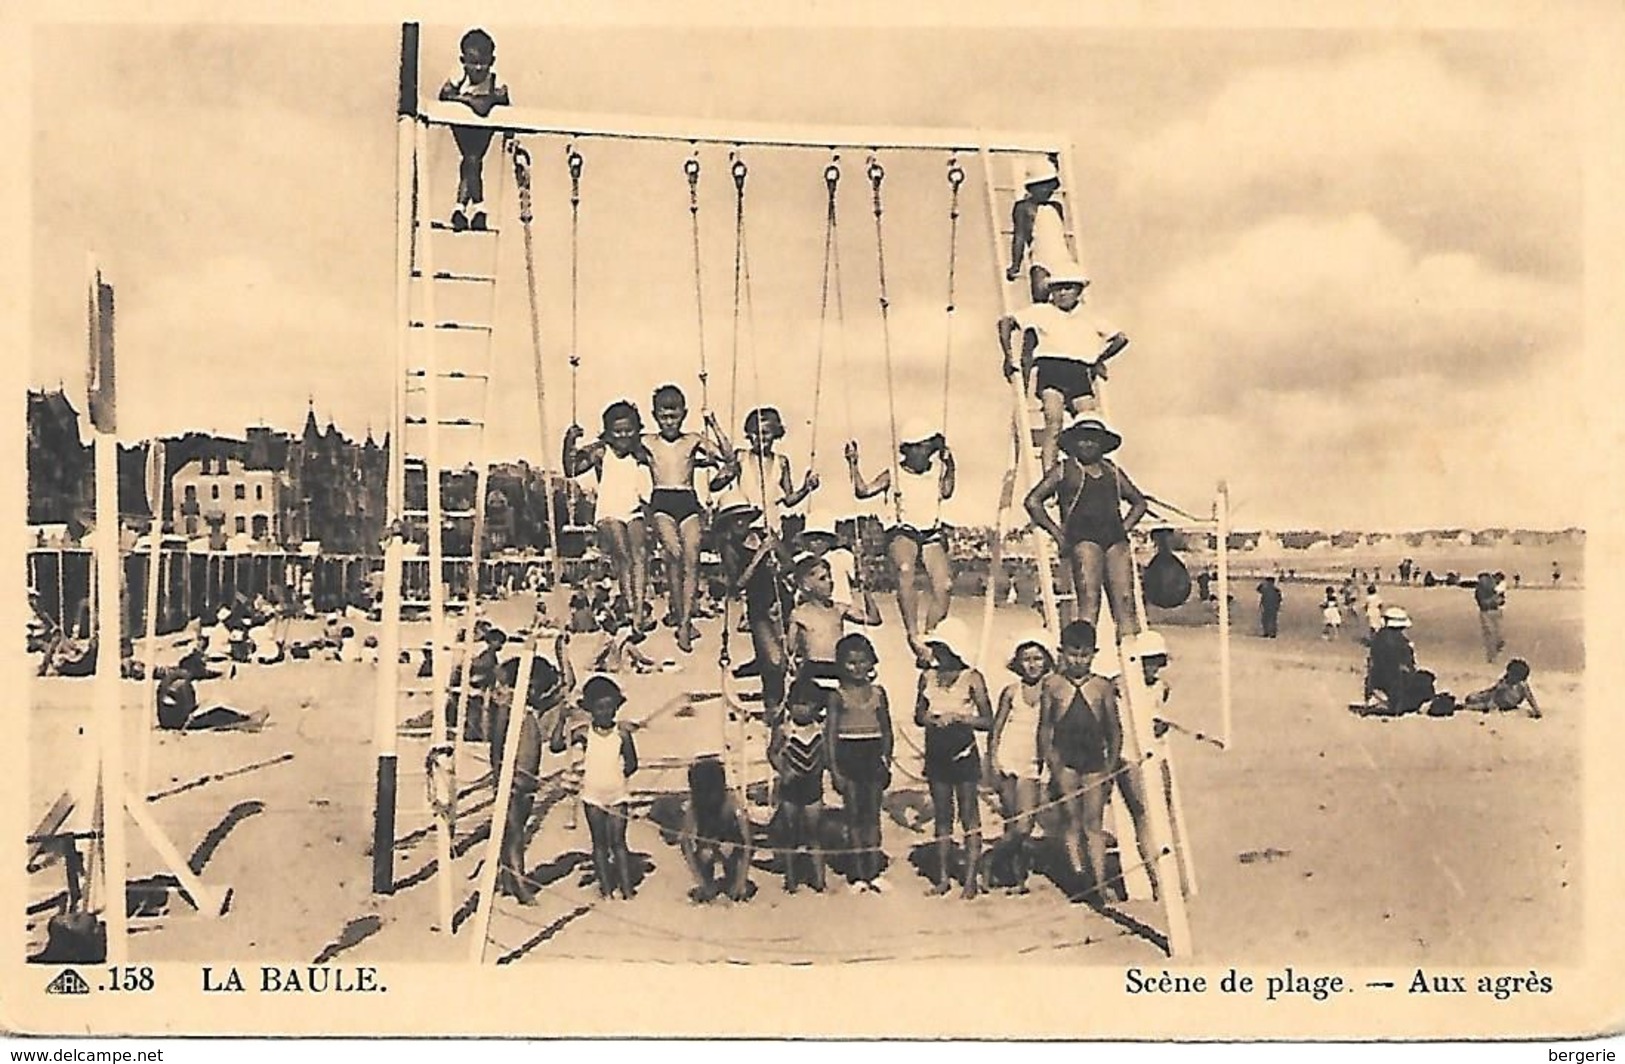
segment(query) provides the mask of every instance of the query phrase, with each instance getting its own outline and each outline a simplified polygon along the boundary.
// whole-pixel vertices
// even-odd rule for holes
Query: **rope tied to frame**
[[[709,411],[708,374],[705,339],[704,307],[700,240],[698,187],[701,174],[701,167],[696,149],[685,162],[683,168],[688,183],[696,304],[698,352],[699,368],[698,377],[701,387],[701,411]]]
[[[902,515],[901,502],[899,456],[900,439],[897,418],[894,373],[889,326],[889,297],[885,264],[883,229],[884,210],[882,192],[885,171],[877,156],[870,154],[865,172],[871,182],[873,214],[875,221],[877,264],[878,301],[882,330],[883,354],[886,376],[888,415],[891,447],[890,460],[890,491],[895,518],[900,524]]]
[[[945,434],[949,424],[949,409],[953,351],[954,317],[956,309],[956,280],[958,224],[960,216],[960,191],[965,179],[965,172],[955,155],[949,158],[947,176],[950,189],[950,206],[949,215],[950,225],[947,280],[945,357],[944,361],[941,426]]]
[[[578,424],[578,374],[580,363],[578,341],[579,243],[580,183],[585,160],[572,144],[566,147],[566,161],[571,183],[570,199],[571,215],[570,248],[570,344],[568,360],[570,368],[570,398],[571,424]]]

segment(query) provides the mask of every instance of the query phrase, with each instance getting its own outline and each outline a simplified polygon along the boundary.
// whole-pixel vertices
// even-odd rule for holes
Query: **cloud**
[[[1572,86],[1543,66],[1540,80],[1495,84],[1453,70],[1428,48],[1415,45],[1360,52],[1332,61],[1269,65],[1241,72],[1196,113],[1125,143],[1121,183],[1151,215],[1184,216],[1203,229],[1224,233],[1271,215],[1284,203],[1310,213],[1372,212],[1388,227],[1437,249],[1472,252],[1504,266],[1572,276],[1579,268],[1578,212],[1580,177]]]
[[[1173,269],[1139,304],[1143,322],[1136,368],[1156,374],[1164,385],[1157,400],[1184,408],[1231,404],[1304,389],[1321,388],[1330,400],[1345,402],[1350,387],[1419,372],[1448,377],[1464,387],[1528,372],[1532,365],[1577,342],[1579,299],[1570,286],[1503,271],[1462,253],[1424,253],[1410,247],[1368,214],[1339,217],[1281,216],[1243,232],[1226,247]]]

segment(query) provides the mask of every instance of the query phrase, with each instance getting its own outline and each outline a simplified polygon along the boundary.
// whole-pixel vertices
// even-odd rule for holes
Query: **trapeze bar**
[[[422,104],[419,117],[430,124],[481,127],[521,134],[551,134],[579,138],[594,137],[672,142],[795,148],[970,151],[985,146],[989,151],[1016,153],[1056,153],[1065,149],[1065,137],[1037,132],[974,130],[922,127],[851,127],[769,123],[700,121],[605,114],[575,114],[508,107],[496,108],[489,117],[480,117],[461,104],[435,101]]]

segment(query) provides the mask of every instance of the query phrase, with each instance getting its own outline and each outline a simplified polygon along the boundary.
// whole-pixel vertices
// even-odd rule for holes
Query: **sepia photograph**
[[[959,17],[793,16],[428,12],[40,20],[21,25],[24,327],[26,460],[16,465],[17,765],[6,1027],[47,1032],[1155,1037],[1585,1034],[1618,1019],[1606,978],[1619,859],[1591,844],[1613,772],[1596,714],[1600,520],[1619,441],[1595,416],[1618,296],[1599,297],[1597,190],[1618,185],[1597,89],[1619,45],[1617,18],[1579,3],[1550,18],[1514,5],[1473,21],[1099,18],[968,8]],[[609,973],[654,1001],[565,1018],[512,1010],[532,986],[583,987]],[[807,1014],[772,995],[777,979],[852,1003]],[[987,985],[971,1010],[885,987]],[[1062,980],[1091,990],[1087,1009],[1035,1003]]]

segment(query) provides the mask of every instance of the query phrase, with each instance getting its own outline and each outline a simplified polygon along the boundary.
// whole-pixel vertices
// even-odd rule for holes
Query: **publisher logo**
[[[46,994],[71,995],[87,995],[91,993],[91,988],[87,981],[72,969],[64,969],[47,984],[45,990]]]

